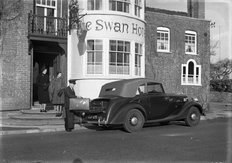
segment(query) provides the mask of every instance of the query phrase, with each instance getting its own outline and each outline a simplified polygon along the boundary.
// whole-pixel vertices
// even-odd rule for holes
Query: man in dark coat
[[[76,80],[69,80],[69,86],[66,87],[64,91],[65,97],[65,116],[66,114],[65,119],[65,130],[69,132],[73,129],[74,129],[74,113],[70,112],[69,107],[69,99],[72,98],[77,98],[77,96],[75,94],[74,87],[76,83]]]
[[[38,77],[37,79],[38,93],[38,98],[41,109],[40,111],[42,112],[46,112],[46,104],[49,103],[50,99],[49,98],[49,94],[48,90],[49,84],[49,78],[47,74],[47,69],[44,65],[41,70],[41,72]]]

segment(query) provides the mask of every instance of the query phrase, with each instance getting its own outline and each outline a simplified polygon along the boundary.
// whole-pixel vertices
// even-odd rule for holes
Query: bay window
[[[122,74],[129,75],[130,71],[130,42],[117,40],[110,40],[109,45],[109,74]]]
[[[87,40],[87,74],[102,74],[103,68],[102,64],[103,50],[103,41],[101,40]]]
[[[140,76],[141,74],[141,64],[142,50],[142,44],[136,43],[135,44],[135,75],[136,75]]]

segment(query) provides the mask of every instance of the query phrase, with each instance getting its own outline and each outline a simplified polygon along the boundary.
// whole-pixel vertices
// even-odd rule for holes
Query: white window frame
[[[135,58],[134,63],[135,61],[134,65],[135,63],[135,70],[134,74],[137,76],[141,76],[142,61],[143,51],[143,45],[139,43],[135,43]],[[137,49],[138,48],[136,52],[136,45],[138,46]],[[136,58],[137,60],[137,65],[136,62]]]
[[[102,0],[87,0],[87,10],[89,11],[93,11],[96,10],[94,11],[98,10],[97,11],[102,10],[103,10],[103,4]],[[93,8],[95,9],[89,9],[89,2],[92,1],[93,3]],[[96,7],[97,5],[95,4],[100,3],[99,6],[101,7],[98,9]]]
[[[112,11],[123,12],[124,13],[130,13],[131,8],[130,10],[131,3],[130,0],[109,0],[109,10]],[[122,3],[122,11],[121,11],[117,8],[120,8],[118,7],[118,3]],[[116,3],[114,7],[115,7],[115,9],[114,11],[111,7],[113,7],[113,2]],[[125,5],[128,5],[128,12],[127,11],[126,9],[125,11]],[[112,6],[110,5],[112,4]]]
[[[197,55],[197,33],[195,31],[191,31],[187,30],[188,31],[185,31],[185,54],[193,55]],[[192,40],[188,38],[190,38],[195,38]],[[190,48],[192,51],[187,50]],[[187,36],[188,39],[186,39]],[[191,42],[194,41],[194,43]]]
[[[142,4],[141,0],[135,0],[134,3],[134,12],[135,16],[141,17],[142,5]]]
[[[102,75],[103,73],[103,54],[104,44],[103,40],[99,39],[88,39],[87,42],[86,59],[86,74],[89,75]],[[93,49],[88,49],[88,41],[93,41],[94,43],[94,49],[92,50]],[[93,53],[94,60],[95,61],[91,62],[88,61],[89,53]],[[96,53],[101,53],[101,62],[96,62],[97,58],[95,57],[97,57]],[[96,46],[97,45],[96,42],[99,41],[102,43],[102,49],[97,49]],[[89,71],[89,67],[91,70],[93,67],[93,71]],[[92,72],[94,73],[91,73]]]
[[[201,86],[201,65],[197,65],[196,61],[192,59],[188,60],[186,64],[182,64],[181,67],[181,85],[192,85]],[[189,65],[191,61],[193,64],[193,74],[190,74],[189,71]],[[185,73],[184,71],[185,68]],[[198,74],[197,72],[198,69]]]
[[[109,65],[108,64],[109,68],[109,75],[129,75],[131,74],[130,69],[131,62],[130,64],[131,57],[131,43],[130,41],[116,40],[109,40]],[[110,42],[112,41],[116,41],[116,50],[114,50],[110,49],[111,47],[111,46]],[[123,51],[119,51],[118,48],[118,44],[119,42],[123,42]],[[110,61],[111,57],[111,53],[115,53],[116,57],[115,62],[112,62]],[[123,60],[122,62],[118,62],[118,55],[121,54],[123,55]],[[129,47],[128,51],[125,51],[125,43],[129,43]],[[126,54],[129,55],[128,63],[126,62],[125,61],[125,56]],[[115,71],[112,70],[115,69]],[[116,73],[113,73],[114,72]]]
[[[170,29],[165,27],[157,27],[157,52],[170,52]],[[165,40],[165,35],[167,34],[168,36],[168,40]],[[158,39],[158,33],[160,34],[160,38],[162,39]],[[160,47],[162,47],[167,47],[164,49]],[[161,35],[164,35],[164,37],[161,37]]]

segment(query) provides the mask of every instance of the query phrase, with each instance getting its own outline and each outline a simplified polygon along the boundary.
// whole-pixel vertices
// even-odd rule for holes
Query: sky
[[[205,0],[205,19],[215,23],[215,26],[210,28],[211,35],[210,38],[211,42],[211,46],[216,45],[217,45],[214,49],[215,53],[216,51],[216,56],[211,56],[211,62],[214,63],[218,61],[223,59],[228,58],[232,59],[232,47],[231,49],[232,43],[232,1],[230,0]],[[187,12],[187,0],[146,0],[146,6],[171,10]]]

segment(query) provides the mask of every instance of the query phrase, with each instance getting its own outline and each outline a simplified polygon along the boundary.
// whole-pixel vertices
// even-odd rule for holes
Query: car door
[[[149,103],[148,120],[152,120],[159,119],[166,117],[169,111],[169,106],[170,104],[169,99],[166,95],[163,90],[162,85],[155,83],[148,83],[147,86],[147,94]]]

